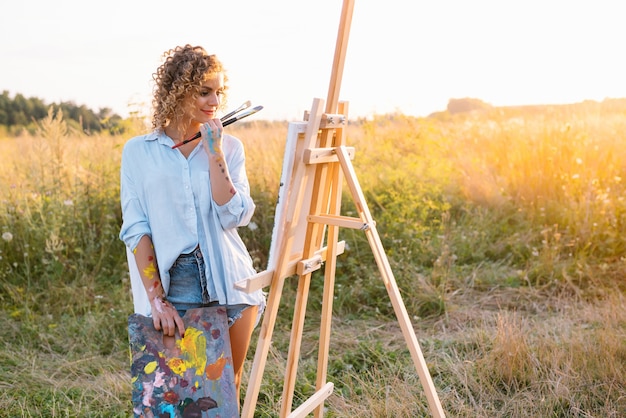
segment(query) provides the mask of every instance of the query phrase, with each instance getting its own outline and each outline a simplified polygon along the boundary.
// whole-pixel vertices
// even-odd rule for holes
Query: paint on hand
[[[216,154],[215,147],[215,143],[211,132],[209,130],[209,150],[211,154]]]
[[[217,143],[216,138],[214,138],[213,133],[212,131],[207,129],[208,141],[209,149],[210,153],[215,155],[217,154],[221,154],[222,152],[221,148]],[[222,130],[218,128],[218,137],[219,139],[222,135]]]
[[[163,299],[159,297],[155,297],[154,300],[154,305],[156,309],[159,313],[164,313],[164,308],[165,310],[166,305]]]

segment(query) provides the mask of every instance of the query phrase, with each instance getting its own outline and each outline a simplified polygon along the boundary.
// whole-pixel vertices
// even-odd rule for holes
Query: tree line
[[[23,95],[18,93],[11,99],[9,92],[5,90],[0,96],[0,127],[8,134],[18,135],[23,129],[32,133],[36,130],[38,122],[47,117],[51,105],[55,112],[61,111],[64,119],[68,125],[85,133],[97,133],[108,132],[112,134],[121,134],[127,130],[128,124],[124,119],[109,108],[101,108],[97,113],[83,105],[77,105],[72,102],[66,102],[47,104],[42,99],[35,97],[27,98]]]

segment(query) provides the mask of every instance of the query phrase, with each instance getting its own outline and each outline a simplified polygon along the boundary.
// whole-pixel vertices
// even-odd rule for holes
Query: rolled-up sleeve
[[[126,246],[132,250],[136,248],[142,236],[151,234],[149,223],[143,207],[137,195],[137,191],[129,173],[130,173],[132,163],[125,147],[122,158],[120,193],[121,206],[123,215],[123,221],[119,236],[121,240],[125,242]]]

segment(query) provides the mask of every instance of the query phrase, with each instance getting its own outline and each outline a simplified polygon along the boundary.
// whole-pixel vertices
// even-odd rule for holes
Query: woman
[[[139,273],[132,282],[135,312],[152,317],[155,328],[168,336],[174,336],[177,328],[180,335],[184,335],[184,324],[181,318],[187,309],[218,305],[225,306],[227,310],[233,365],[238,396],[243,368],[253,330],[264,308],[265,298],[261,290],[250,294],[237,290],[233,283],[255,274],[250,255],[235,228],[248,224],[256,208],[250,196],[242,143],[235,137],[225,134],[217,113],[224,107],[227,77],[220,61],[198,46],[185,45],[165,52],[164,61],[153,76],[155,81],[153,104],[153,133],[133,138],[126,143],[122,154],[121,177],[121,198],[123,221],[120,237],[132,253]],[[201,132],[201,138],[176,148],[171,147]]]

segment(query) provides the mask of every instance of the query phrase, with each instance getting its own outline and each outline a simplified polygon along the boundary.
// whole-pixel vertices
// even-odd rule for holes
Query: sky
[[[99,3],[75,0],[22,0],[1,3],[0,10],[0,91],[43,99],[46,103],[71,102],[97,110],[107,107],[124,117],[135,110],[149,114],[153,73],[161,62],[162,52],[181,44],[201,45],[221,58],[230,77],[229,109],[249,100],[253,106],[265,106],[254,118],[273,120],[301,120],[303,112],[310,109],[314,98],[327,98],[343,0],[262,0],[214,1],[111,0]],[[621,0],[423,0],[355,0],[339,100],[349,101],[349,118],[397,112],[421,117],[445,109],[450,98],[474,97],[496,106],[534,104],[553,104],[626,97],[626,63],[623,44],[626,36]]]

